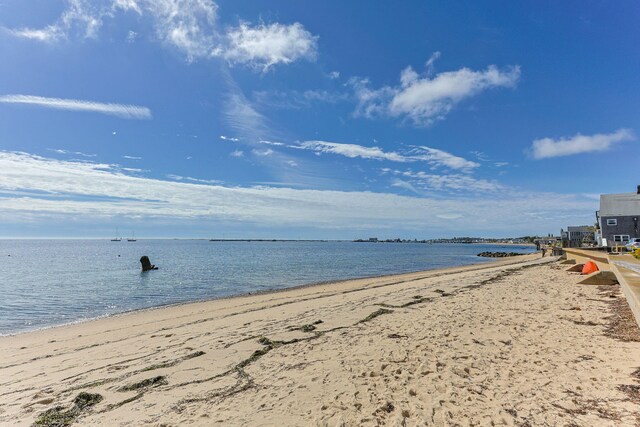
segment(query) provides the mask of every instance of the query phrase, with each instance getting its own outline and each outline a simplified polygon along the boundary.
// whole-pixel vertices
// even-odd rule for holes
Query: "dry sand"
[[[640,388],[634,372],[640,363],[638,332],[616,287],[577,286],[578,276],[564,271],[550,258],[540,260],[528,255],[488,265],[357,280],[272,293],[151,310],[74,325],[0,338],[0,425],[30,425],[47,409],[49,420],[62,417],[79,425],[202,425],[301,426],[448,425],[589,426],[638,425]],[[72,403],[81,392],[97,393],[101,397],[81,395],[90,401]]]

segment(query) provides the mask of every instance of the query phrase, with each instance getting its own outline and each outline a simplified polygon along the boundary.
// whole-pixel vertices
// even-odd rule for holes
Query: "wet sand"
[[[0,425],[21,425],[65,419],[78,425],[255,425],[259,426],[494,425],[634,426],[640,421],[640,370],[640,335],[617,286],[597,287],[576,285],[580,276],[566,272],[550,258],[529,255],[476,266],[346,281],[271,293],[149,310],[73,325],[0,338]]]

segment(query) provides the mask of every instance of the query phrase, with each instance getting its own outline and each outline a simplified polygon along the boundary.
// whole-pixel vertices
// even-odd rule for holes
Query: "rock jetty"
[[[486,257],[507,257],[525,255],[524,253],[510,252],[494,252],[486,251],[478,254],[477,256]]]

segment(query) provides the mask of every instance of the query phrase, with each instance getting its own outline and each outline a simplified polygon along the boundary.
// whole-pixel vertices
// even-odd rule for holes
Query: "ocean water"
[[[532,247],[464,244],[400,244],[333,242],[211,242],[207,240],[146,240],[114,242],[107,240],[0,240],[0,335],[4,335],[110,315],[143,308],[243,294],[251,292],[279,289],[317,282],[417,271],[492,261],[475,255],[483,251],[532,252]],[[141,274],[139,258],[147,254],[159,270]]]

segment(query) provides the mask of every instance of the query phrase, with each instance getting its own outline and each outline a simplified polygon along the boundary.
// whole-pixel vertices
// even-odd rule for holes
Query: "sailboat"
[[[118,242],[122,241],[122,238],[118,237],[118,228],[116,228],[116,231],[115,238],[111,239],[112,242]]]
[[[130,242],[136,242],[137,240],[135,238],[135,232],[132,232],[132,236],[131,238],[127,238],[127,241]]]

